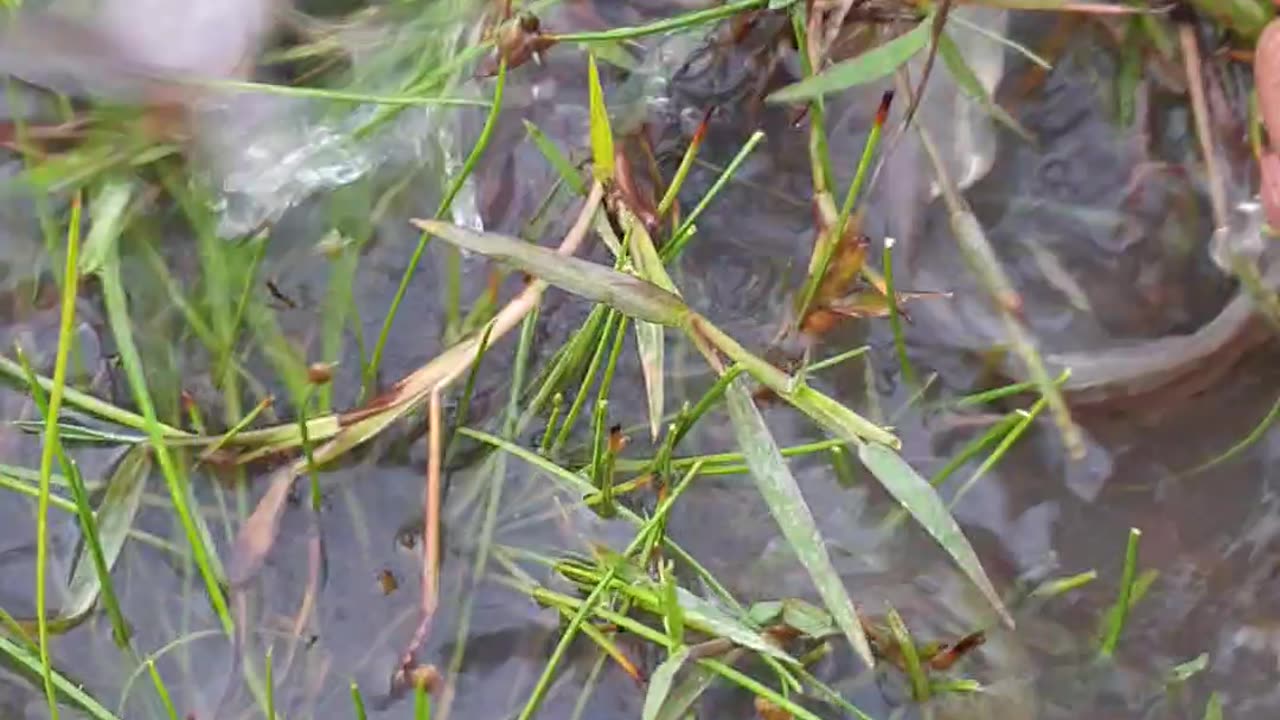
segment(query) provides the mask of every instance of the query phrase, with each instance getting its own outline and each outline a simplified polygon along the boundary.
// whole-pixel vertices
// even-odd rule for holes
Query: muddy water
[[[1280,607],[1276,607],[1280,495],[1271,471],[1279,447],[1272,432],[1234,459],[1188,478],[1186,472],[1246,436],[1280,393],[1272,356],[1255,357],[1211,391],[1154,412],[1144,407],[1084,418],[1090,444],[1085,461],[1068,462],[1052,427],[1038,423],[1005,460],[961,497],[955,509],[994,580],[1010,597],[1046,578],[1097,569],[1099,580],[1062,598],[1016,606],[1017,630],[992,630],[986,645],[958,669],[988,686],[982,695],[934,704],[938,715],[962,718],[1199,718],[1209,692],[1221,693],[1230,718],[1272,718],[1280,707],[1273,680],[1280,663]],[[1026,66],[1010,56],[1001,95],[1038,144],[999,129],[990,171],[967,194],[1027,299],[1029,320],[1048,347],[1091,348],[1192,329],[1217,312],[1231,291],[1207,259],[1207,203],[1185,106],[1153,88],[1138,126],[1118,127],[1105,82],[1116,62],[1103,35],[1080,31],[1051,74],[1031,91],[1013,92]],[[324,574],[312,579],[310,528],[302,503],[288,512],[266,568],[241,597],[249,675],[272,647],[278,707],[289,717],[349,718],[348,682],[360,684],[374,717],[410,717],[411,702],[391,694],[389,679],[416,624],[424,445],[415,426],[388,436],[325,475]],[[726,103],[714,119],[703,157],[721,167],[758,126],[768,137],[709,210],[675,277],[688,299],[750,347],[768,344],[806,265],[810,233],[804,134],[782,110],[728,104],[752,77],[750,52],[728,48],[679,74],[669,64],[702,44],[695,38],[645,43],[648,61],[635,76],[605,72],[620,117],[648,116],[668,173],[707,102]],[[495,545],[553,554],[628,540],[628,527],[598,519],[518,460],[480,454],[464,443],[449,472],[442,605],[419,660],[449,667],[465,623],[466,651],[453,688],[453,717],[500,718],[518,711],[558,634],[555,614],[496,584],[469,582],[491,481],[504,479]],[[953,636],[991,621],[981,602],[931,543],[909,527],[883,532],[890,504],[865,476],[843,486],[822,457],[795,460],[794,467],[853,596],[870,608],[896,606],[921,636]],[[180,557],[140,540],[129,544],[116,570],[117,586],[140,652],[155,653],[180,712],[198,718],[255,717],[245,671],[198,591],[200,579]],[[954,291],[945,308],[920,307],[908,334],[917,367],[941,372],[940,393],[964,392],[982,379],[977,351],[990,343],[985,304],[959,259],[909,143],[903,142],[876,188],[866,225],[874,238],[893,233],[912,250],[907,280],[917,289]],[[581,56],[563,47],[511,75],[507,109],[477,175],[474,203],[486,227],[516,233],[534,211],[555,175],[523,136],[526,118],[584,159],[587,125]],[[813,595],[746,476],[700,478],[670,517],[669,532],[743,601]],[[869,368],[855,362],[813,380],[842,400],[899,428],[907,460],[928,475],[985,428],[983,416],[910,409],[883,322],[839,326],[817,349],[822,356],[870,342]],[[299,205],[275,229],[262,272],[293,306],[272,299],[268,316],[305,357],[316,357],[332,260],[311,250],[317,238],[402,175],[391,172]],[[175,378],[220,415],[208,361],[138,251],[127,256],[134,314],[158,393],[175,408]],[[58,308],[47,270],[32,274],[42,253],[24,197],[13,194],[4,215],[3,340],[42,350],[37,364],[48,368]],[[437,203],[442,163],[426,160],[365,244],[351,291],[365,343],[375,336],[415,239],[403,220]],[[146,676],[121,660],[104,617],[97,617],[52,644],[57,665],[127,717],[158,717]],[[444,251],[433,245],[412,284],[384,363],[384,378],[398,378],[442,349]],[[19,617],[32,612],[33,504],[7,493],[0,497],[0,607]],[[1094,665],[1099,617],[1114,600],[1126,536],[1132,526],[1143,530],[1140,565],[1159,574],[1135,607],[1114,665]],[[813,670],[875,718],[914,713],[899,677],[863,678],[848,651],[839,648]],[[79,384],[125,403],[127,393],[92,286],[81,303]],[[638,717],[644,691],[607,664],[580,718]],[[176,214],[156,210],[154,228],[174,276],[193,287],[201,268]],[[570,718],[595,659],[585,643],[574,648],[541,716]],[[833,145],[839,158],[853,158],[865,131],[872,88],[832,106]],[[512,343],[508,338],[482,372],[473,417],[489,427],[505,400]],[[534,353],[541,362],[587,313],[581,302],[550,292]],[[613,397],[618,422],[639,427],[645,418],[635,351],[626,347]],[[241,499],[202,468],[192,478],[222,553],[235,527],[223,524],[219,501],[234,510]],[[40,694],[8,669],[0,682],[0,709],[6,717],[45,717]],[[674,399],[696,398],[712,379],[686,347],[668,356]],[[183,543],[155,477],[138,526],[150,536]],[[270,323],[257,322],[248,335],[246,361],[282,399],[268,356]],[[718,686],[708,694],[700,717],[751,717],[750,698]],[[55,514],[52,576],[64,577],[78,537],[69,517]],[[730,450],[733,439],[721,415],[690,438],[684,453]],[[39,447],[15,429],[2,434],[4,463],[35,468]],[[784,443],[815,439],[814,430],[783,408],[765,414]],[[1205,653],[1210,665],[1177,696],[1164,688],[1171,667]],[[338,408],[355,402],[357,353],[348,349],[334,386]],[[107,474],[119,451],[85,446],[75,454],[89,478]],[[473,257],[463,261],[468,297],[483,289],[488,267]],[[4,418],[35,417],[20,394],[3,390]],[[716,172],[700,166],[688,180],[686,202],[702,196]],[[478,130],[480,115],[472,111],[457,123],[464,150]],[[650,670],[660,657],[624,640],[624,647]],[[253,503],[268,469],[254,469],[243,503]],[[312,601],[316,619],[296,634],[293,618]],[[1033,42],[1045,28],[1018,20],[1013,31]],[[569,25],[590,20],[568,9],[547,19]],[[629,9],[605,13],[612,24],[641,19]],[[943,491],[950,498],[975,467],[969,466]],[[520,440],[533,443],[542,429],[535,422]]]

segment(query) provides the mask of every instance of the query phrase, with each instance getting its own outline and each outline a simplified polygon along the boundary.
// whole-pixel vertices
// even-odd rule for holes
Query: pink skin
[[[1254,62],[1255,80],[1263,122],[1270,138],[1270,144],[1259,160],[1261,177],[1260,195],[1267,221],[1272,227],[1280,227],[1280,155],[1273,147],[1280,134],[1280,21],[1273,21],[1264,30],[1257,43]]]

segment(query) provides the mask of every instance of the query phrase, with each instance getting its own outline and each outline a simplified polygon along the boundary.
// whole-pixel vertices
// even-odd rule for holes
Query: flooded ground
[[[895,504],[860,470],[844,483],[825,454],[796,459],[794,469],[851,596],[868,609],[894,606],[920,636],[946,638],[988,627],[987,642],[954,671],[985,688],[918,707],[900,674],[868,677],[840,641],[811,670],[873,718],[1198,718],[1215,691],[1230,718],[1267,718],[1280,713],[1280,508],[1274,431],[1231,459],[1194,474],[1188,472],[1247,437],[1280,395],[1274,352],[1264,348],[1205,391],[1164,404],[1081,410],[1089,451],[1081,461],[1068,460],[1053,425],[1041,418],[996,467],[970,486],[971,461],[942,489],[966,532],[1018,621],[1014,631],[994,626],[982,600],[931,541],[908,523],[884,530]],[[936,77],[920,113],[928,127],[954,130],[957,161],[978,158],[966,194],[1027,300],[1026,316],[1048,350],[1088,350],[1194,330],[1216,315],[1235,290],[1209,257],[1209,203],[1186,104],[1175,91],[1145,84],[1133,124],[1120,123],[1109,78],[1118,72],[1117,44],[1098,27],[1014,14],[1008,32],[1034,48],[1056,33],[1072,33],[1043,78],[1015,52],[1004,51],[997,98],[1038,142],[986,121],[970,134],[952,125],[955,86]],[[351,718],[349,683],[360,686],[374,718],[411,718],[413,702],[390,681],[418,621],[425,442],[420,414],[323,473],[322,557],[317,558],[304,492],[298,490],[262,573],[233,598],[244,634],[233,643],[221,632],[191,564],[168,548],[185,543],[156,472],[114,574],[139,654],[154,655],[181,717],[259,717],[250,682],[271,647],[277,708],[283,717]],[[483,108],[406,113],[394,136],[424,134],[346,182],[339,177],[283,214],[249,277],[259,240],[230,241],[227,294],[251,296],[239,358],[263,385],[244,387],[241,408],[226,407],[211,357],[163,279],[196,296],[210,281],[209,260],[180,210],[162,201],[151,206],[123,256],[133,320],[161,415],[178,418],[188,394],[215,425],[273,394],[279,420],[294,418],[298,391],[280,379],[280,367],[337,358],[332,407],[358,403],[361,361],[377,336],[417,237],[407,218],[428,215],[483,124]],[[746,103],[756,78],[751,41],[704,56],[706,29],[626,47],[640,59],[635,73],[605,65],[604,84],[618,123],[648,121],[660,165],[669,177],[704,109],[720,106],[682,196],[695,203],[757,127],[767,138],[708,209],[673,277],[688,301],[744,344],[761,351],[775,335],[808,262],[812,233],[806,132],[788,108]],[[563,627],[556,613],[496,581],[471,581],[484,525],[493,522],[492,576],[538,553],[555,556],[628,541],[631,525],[599,518],[528,463],[460,437],[447,469],[441,604],[417,658],[447,673],[452,718],[503,718],[518,714]],[[917,147],[893,144],[863,226],[876,242],[890,234],[903,242],[903,287],[954,293],[913,306],[907,337],[917,371],[939,373],[930,400],[990,385],[990,314],[956,250]],[[534,123],[578,161],[589,157],[585,58],[565,45],[510,73],[495,134],[452,218],[510,234],[523,231],[557,176],[526,136],[525,121]],[[816,596],[748,477],[730,474],[700,477],[673,510],[666,531],[743,602]],[[981,411],[923,410],[900,376],[886,320],[850,320],[825,336],[814,351],[822,358],[867,343],[871,352],[810,380],[834,397],[898,429],[905,459],[928,477],[992,423]],[[56,342],[58,294],[29,193],[17,181],[6,188],[0,253],[0,344],[20,343],[47,374]],[[124,718],[161,717],[144,666],[122,661],[105,616],[97,614],[52,642],[54,664]],[[448,251],[430,244],[396,318],[380,373],[385,387],[446,347]],[[639,718],[646,692],[580,639],[546,698],[541,718]],[[16,493],[0,494],[0,608],[21,619],[34,613],[34,503]],[[266,488],[269,464],[250,466],[245,478],[204,465],[191,467],[193,490],[221,556],[227,558],[239,520]],[[80,301],[75,387],[131,405],[96,287],[90,282]],[[1101,617],[1115,601],[1129,528],[1142,530],[1138,567],[1155,575],[1133,609],[1114,663],[1096,662]],[[832,101],[828,116],[838,177],[849,176],[882,85]],[[637,458],[649,451],[639,362],[630,338],[618,364],[609,418],[629,429]],[[511,380],[515,340],[507,337],[484,359],[470,424],[496,430]],[[638,12],[626,5],[570,3],[542,14],[549,28],[631,24],[681,11],[679,2]],[[539,368],[590,312],[585,302],[552,290],[541,312],[532,359]],[[669,405],[698,398],[715,380],[690,347],[673,342],[667,352]],[[47,717],[38,681],[7,667],[0,678],[0,717]],[[79,535],[73,515],[53,513],[51,578],[66,579]],[[16,426],[0,431],[4,472],[39,467],[39,444]],[[719,411],[681,446],[681,456],[734,449],[728,420]],[[715,684],[696,717],[754,717],[750,695]],[[821,432],[785,407],[767,406],[764,414],[782,444],[822,440]],[[87,479],[106,478],[124,451],[100,444],[76,444],[74,456]],[[1026,591],[1046,579],[1090,571],[1098,579],[1060,597],[1026,600]],[[467,256],[459,292],[471,299],[487,288],[489,263]],[[5,419],[39,419],[26,394],[7,386],[0,394]],[[663,659],[660,651],[625,636],[618,643],[647,674]],[[1169,681],[1175,667],[1206,654],[1207,667],[1182,684]],[[334,335],[325,321],[349,293],[351,319]],[[334,254],[316,250],[335,228],[350,243]],[[572,221],[566,210],[538,238],[557,239]],[[535,447],[546,422],[538,418],[517,439]],[[468,84],[468,96],[488,97],[493,80]],[[585,458],[587,436],[570,440],[568,454]],[[494,517],[485,517],[495,486],[501,494]],[[821,718],[839,712],[814,703]]]

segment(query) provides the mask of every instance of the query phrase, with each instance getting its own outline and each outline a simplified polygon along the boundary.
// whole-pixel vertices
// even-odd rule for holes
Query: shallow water
[[[1046,578],[1097,569],[1098,580],[1061,598],[1018,605],[1016,630],[991,629],[987,643],[953,673],[978,678],[988,689],[974,698],[935,702],[931,711],[953,718],[1200,718],[1209,692],[1220,692],[1229,718],[1265,718],[1280,712],[1274,678],[1280,663],[1279,553],[1275,431],[1230,461],[1188,478],[1184,472],[1233,445],[1264,417],[1280,390],[1272,355],[1262,354],[1207,392],[1160,411],[1084,416],[1090,447],[1085,461],[1068,461],[1052,425],[1040,421],[1000,464],[962,495],[955,510],[997,587],[1011,595]],[[1026,65],[1010,54],[1000,98],[1041,142],[1035,147],[999,129],[993,167],[966,194],[1026,296],[1030,322],[1048,348],[1096,347],[1195,328],[1219,308],[1231,290],[1209,261],[1206,193],[1187,137],[1187,110],[1165,94],[1153,93],[1148,126],[1165,133],[1152,141],[1113,122],[1103,75],[1116,61],[1101,34],[1081,32],[1040,87],[1021,97],[1012,92]],[[360,684],[374,717],[410,717],[412,701],[391,693],[390,680],[418,620],[422,480],[426,464],[421,421],[414,421],[324,473],[323,572],[315,579],[305,490],[287,512],[265,568],[238,599],[253,673],[271,646],[278,706],[287,717],[349,718],[348,682]],[[599,519],[525,463],[462,443],[448,473],[441,606],[418,660],[449,668],[465,624],[465,655],[453,681],[452,717],[499,718],[517,713],[558,637],[557,615],[494,582],[470,583],[490,483],[502,478],[495,547],[556,554],[627,542],[631,526]],[[714,119],[702,157],[722,167],[757,126],[768,136],[709,210],[674,276],[688,301],[749,347],[762,350],[774,336],[805,269],[811,235],[805,133],[780,109],[724,106]],[[913,527],[882,532],[893,503],[861,473],[845,487],[822,455],[792,462],[852,597],[870,609],[894,605],[921,636],[954,636],[993,621],[980,599],[933,544]],[[953,300],[922,300],[907,331],[917,369],[939,371],[938,393],[964,393],[983,379],[978,351],[991,344],[989,311],[960,260],[909,142],[903,142],[876,188],[865,226],[876,242],[886,233],[906,241],[904,285],[955,292]],[[246,409],[266,391],[281,399],[274,413],[290,419],[289,393],[273,368],[282,337],[301,360],[326,356],[321,335],[336,262],[313,248],[335,224],[356,237],[359,214],[406,170],[394,167],[299,203],[274,228],[260,273],[287,302],[255,281],[242,362],[266,384],[246,390]],[[155,653],[180,713],[198,718],[257,717],[232,644],[221,635],[192,568],[170,552],[134,539],[116,566],[117,589],[140,653]],[[556,175],[523,135],[527,118],[583,160],[588,122],[580,52],[556,47],[543,65],[512,71],[506,110],[476,174],[475,206],[486,228],[520,232]],[[746,475],[701,477],[674,508],[667,531],[744,602],[814,594]],[[900,382],[886,322],[846,322],[815,349],[822,357],[868,342],[870,371],[857,360],[812,379],[822,389],[898,429],[907,460],[927,477],[986,427],[978,413],[921,412]],[[345,330],[332,403],[342,409],[358,402],[358,336],[371,345],[417,237],[404,221],[436,207],[445,160],[415,151],[408,184],[369,234],[349,289],[358,318]],[[159,406],[177,412],[179,387],[195,396],[211,420],[224,415],[208,356],[155,276],[140,236],[125,247],[131,307]],[[672,74],[665,54],[630,79],[606,68],[607,92],[649,113],[663,170],[673,169],[695,117],[751,77],[746,51],[728,48],[707,70]],[[47,373],[56,339],[57,297],[28,204],[17,194],[4,206],[0,333],[36,353],[36,367]],[[158,717],[147,677],[122,660],[102,614],[52,643],[56,665],[126,717]],[[403,376],[444,348],[446,251],[430,245],[406,297],[383,363],[384,384]],[[34,503],[8,492],[0,497],[0,606],[17,617],[33,612]],[[840,643],[813,671],[874,718],[919,714],[901,677],[864,678],[848,649]],[[1132,526],[1143,531],[1139,567],[1160,573],[1132,612],[1114,666],[1093,663],[1099,618],[1116,598],[1126,535]],[[78,387],[126,403],[129,394],[92,284],[80,304]],[[223,523],[219,502],[251,507],[272,468],[254,466],[241,488],[203,465],[191,477],[221,555],[227,558],[233,525]],[[207,268],[177,211],[155,208],[148,224],[178,285],[195,293]],[[631,428],[636,456],[648,450],[639,363],[629,341],[619,363],[609,419]],[[644,690],[607,662],[579,717],[605,720],[639,716]],[[479,377],[472,422],[493,429],[506,399],[515,339],[507,338],[490,354]],[[588,313],[584,303],[552,290],[543,308],[533,360],[539,366]],[[575,644],[540,716],[571,718],[596,656],[586,641]],[[832,104],[832,143],[838,159],[855,158],[878,87]],[[670,404],[698,397],[713,379],[692,350],[673,342],[668,355]],[[0,715],[36,718],[46,713],[38,687],[6,669],[0,681]],[[137,528],[182,545],[157,473]],[[727,418],[719,413],[685,442],[681,455],[733,449]],[[752,717],[749,696],[715,685],[698,717]],[[78,536],[71,517],[55,512],[52,578],[65,578]],[[819,433],[785,408],[767,407],[764,415],[783,444],[819,439]],[[37,468],[40,448],[17,428],[0,430],[5,464]],[[79,446],[74,454],[87,478],[103,478],[119,457],[116,449]],[[1210,662],[1178,698],[1164,688],[1170,668],[1205,652]],[[480,258],[465,258],[463,297],[483,292],[489,268]],[[23,395],[0,390],[6,419],[39,417]],[[717,172],[699,166],[684,188],[686,208],[709,187]],[[470,109],[456,123],[463,153],[478,133],[482,111]],[[646,52],[685,56],[699,43],[678,39],[643,43]],[[650,672],[662,656],[626,638],[621,647]],[[583,21],[577,4],[544,17],[552,26]],[[637,12],[622,6],[603,11],[609,24],[638,22]],[[1033,43],[1046,29],[1019,18],[1012,30]],[[228,253],[242,274],[254,249],[248,244]],[[943,490],[951,498],[977,465],[970,463]],[[309,602],[315,618],[296,633],[293,620]],[[557,218],[541,239],[558,239],[569,220]],[[533,445],[543,428],[535,421],[519,439]],[[399,583],[388,593],[378,579],[386,571]],[[947,117],[926,99],[924,118]]]

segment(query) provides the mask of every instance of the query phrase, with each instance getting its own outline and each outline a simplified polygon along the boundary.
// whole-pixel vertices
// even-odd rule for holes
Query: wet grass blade
[[[1100,651],[1101,657],[1108,659],[1113,656],[1118,645],[1132,601],[1136,571],[1138,543],[1142,532],[1136,528],[1131,528],[1128,537],[1120,587],[1120,593],[1115,612],[1110,616]]]
[[[603,183],[612,180],[614,173],[614,141],[594,53],[588,53],[590,137],[593,159],[593,173],[596,179]]]
[[[848,60],[833,65],[810,77],[781,89],[768,96],[767,101],[775,103],[805,101],[882,79],[890,75],[928,45],[931,34],[931,14],[922,20],[911,31]]]
[[[773,437],[752,400],[745,383],[740,378],[727,388],[726,395],[730,415],[737,439],[763,499],[801,563],[808,572],[827,608],[857,653],[868,667],[875,665],[869,644],[851,600],[838,573],[832,564],[811,512]]]
[[[100,594],[110,616],[117,645],[125,647],[129,634],[112,586],[110,574],[120,555],[141,503],[142,494],[152,466],[149,450],[144,446],[136,446],[128,450],[108,481],[106,493],[96,513],[88,506],[88,496],[77,469],[68,474],[76,501],[85,538],[84,546],[74,565],[68,591],[68,599],[55,622],[75,622],[91,610]]]
[[[1007,625],[1013,628],[1014,622],[985,572],[976,554],[957,523],[932,486],[926,481],[895,452],[879,444],[869,443],[859,446],[859,458],[888,491],[933,538],[938,542],[976,586]]]
[[[676,296],[640,279],[582,259],[561,255],[551,250],[509,237],[492,233],[481,233],[440,221],[415,219],[413,223],[422,230],[456,245],[519,268],[557,286],[593,301],[603,303],[637,319],[667,325],[679,326],[689,311],[684,303]]]
[[[963,92],[980,104],[991,117],[1029,142],[1035,142],[1035,137],[1020,122],[994,100],[984,87],[976,74],[965,59],[959,47],[948,33],[944,32],[938,36],[937,50],[953,79]]]
[[[588,42],[631,39],[688,29],[761,7],[767,4],[768,0],[738,0],[738,1],[661,20],[643,26],[624,27],[607,30],[560,34],[548,36],[561,43],[576,42]]]
[[[507,72],[507,63],[503,59],[499,65],[492,104],[479,136],[459,172],[452,180],[436,212],[436,218],[442,218],[449,212],[456,197],[461,191],[487,148],[501,110]],[[424,231],[409,260],[380,329],[370,360],[364,371],[364,390],[370,392],[376,379],[385,347],[390,336],[391,326],[432,235]]]
[[[1280,397],[1275,402],[1265,417],[1243,438],[1226,450],[1210,459],[1182,473],[1181,477],[1191,477],[1229,460],[1243,452],[1263,438],[1280,417]]]
[[[350,684],[350,694],[352,701],[355,720],[367,720],[367,712],[364,700],[358,684],[353,681]]]
[[[665,331],[662,325],[640,320],[636,325],[636,336],[648,404],[651,439],[656,441],[659,433],[664,410],[665,394]],[[642,223],[628,212],[624,214],[624,224],[628,227],[630,238],[628,248],[634,265],[640,277],[677,296],[681,295],[666,270],[649,233]]]
[[[583,177],[559,148],[543,131],[534,124],[526,119],[524,122],[527,133],[539,151],[566,182],[580,195],[585,195],[589,188]]]
[[[76,683],[72,682],[55,671],[50,671],[49,678],[54,691],[63,695],[93,720],[121,720],[113,714],[87,693]],[[0,634],[0,656],[6,658],[24,671],[37,675],[43,674],[43,661],[38,657],[33,656],[29,649],[13,641],[4,634]],[[59,717],[55,705],[51,705],[51,717]]]
[[[677,674],[689,659],[690,649],[685,646],[666,659],[654,672],[650,679],[642,712],[642,720],[658,720],[673,688]]]
[[[48,514],[51,491],[50,487],[56,450],[60,447],[58,418],[61,407],[66,380],[68,360],[74,339],[74,324],[79,275],[78,270],[81,224],[81,202],[77,195],[72,204],[67,237],[58,339],[53,380],[45,413],[45,425],[40,460],[40,477],[37,515],[36,590],[37,638],[39,649],[40,669],[51,720],[57,720],[59,716],[49,649],[49,622],[47,614],[46,579],[48,560]]]
[[[146,666],[154,687],[169,720],[178,720],[178,715],[173,703],[169,692],[155,665],[154,660],[148,660]]]
[[[917,702],[926,702],[930,696],[930,687],[929,680],[924,671],[914,640],[899,613],[895,608],[889,606],[886,616],[890,632],[898,649],[911,686],[913,699]]]
[[[1217,692],[1213,692],[1210,696],[1206,704],[1206,708],[1203,716],[1204,720],[1223,720],[1224,716],[1221,697]]]
[[[203,579],[210,604],[227,634],[231,634],[234,626],[220,582],[220,566],[207,539],[209,534],[199,526],[188,501],[189,493],[187,481],[165,440],[148,388],[146,372],[133,337],[127,299],[119,269],[119,251],[110,253],[99,274],[109,322],[135,402],[142,411],[150,444],[164,476],[171,500],[192,552],[194,561]]]

